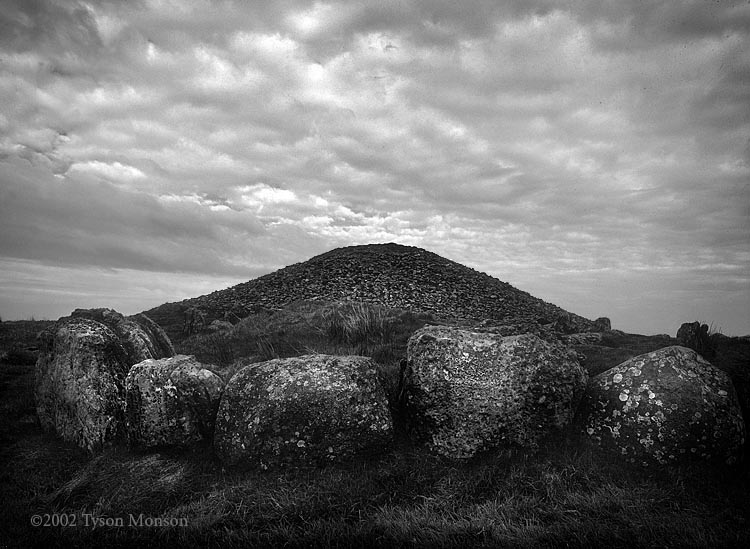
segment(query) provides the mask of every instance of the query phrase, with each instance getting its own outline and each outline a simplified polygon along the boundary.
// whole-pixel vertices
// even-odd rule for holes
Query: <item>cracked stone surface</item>
[[[429,326],[417,331],[409,341],[405,391],[407,409],[413,435],[438,454],[453,458],[470,458],[479,451],[501,446],[535,447],[541,438],[570,422],[589,378],[572,353],[563,347],[549,343],[532,334],[503,337],[497,334],[475,332],[448,327]]]
[[[192,356],[180,355],[157,360],[150,359],[134,365],[129,372],[125,381],[127,429],[129,443],[133,446],[145,448],[160,446],[186,447],[212,439],[216,414],[224,385],[220,377],[206,368]]]
[[[159,343],[140,324],[110,309],[78,310],[71,317],[64,317],[39,335],[40,354],[36,365],[34,394],[37,414],[43,429],[56,432],[61,437],[93,452],[124,436],[125,377],[133,364],[149,358],[160,358],[171,349],[171,344],[163,331],[154,324],[149,328],[165,339]]]
[[[392,439],[393,425],[385,394],[371,359],[358,356],[306,355],[248,365],[234,375],[225,388],[217,415],[214,444],[217,455],[225,464],[264,469],[281,465],[296,465],[323,464],[342,460],[358,454],[380,452],[387,448]]]

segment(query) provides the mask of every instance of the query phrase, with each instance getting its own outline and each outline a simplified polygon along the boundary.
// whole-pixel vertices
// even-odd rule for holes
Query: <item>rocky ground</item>
[[[565,325],[563,331],[572,332],[599,331],[595,323],[535,297],[493,277],[419,248],[394,244],[373,244],[339,248],[230,288],[176,303],[168,303],[144,312],[163,327],[173,341],[178,342],[187,335],[186,320],[191,308],[200,312],[199,328],[217,319],[235,322],[253,312],[264,309],[276,310],[292,302],[301,300],[356,301],[378,303],[389,307],[428,312],[438,318],[488,320],[495,323],[524,322],[543,324],[557,322]]]

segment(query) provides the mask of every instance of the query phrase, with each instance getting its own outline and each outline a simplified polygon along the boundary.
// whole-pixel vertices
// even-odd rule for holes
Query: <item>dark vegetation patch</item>
[[[629,334],[616,330],[612,330],[602,334],[602,340],[597,345],[572,345],[581,357],[580,362],[587,370],[590,376],[596,375],[613,367],[633,357],[679,343],[676,339],[664,335],[646,336],[635,334]]]
[[[34,365],[38,356],[38,346],[37,335],[55,322],[47,321],[25,320],[27,321],[6,321],[0,322],[0,363],[18,365]]]
[[[358,355],[372,357],[394,413],[398,413],[401,393],[401,361],[406,357],[406,346],[411,335],[425,325],[438,322],[430,315],[365,303],[353,302],[338,303],[315,301],[298,301],[278,311],[264,311],[250,315],[230,329],[207,334],[195,334],[175,346],[178,353],[195,355],[201,362],[212,365],[213,370],[228,381],[239,368],[251,363],[306,354]]]

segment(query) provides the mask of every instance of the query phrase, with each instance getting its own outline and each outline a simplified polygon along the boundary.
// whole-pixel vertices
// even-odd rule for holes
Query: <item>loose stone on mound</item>
[[[653,463],[665,464],[696,459],[735,462],[744,442],[744,424],[734,388],[727,374],[712,365],[695,352],[684,347],[672,346],[633,358],[594,377],[589,385],[582,410],[586,433],[599,445],[617,451],[631,462],[646,465]]]
[[[127,433],[130,444],[138,447],[174,446],[183,447],[212,438],[215,419],[224,383],[218,375],[206,369],[192,356],[179,355],[174,357],[157,360],[147,360],[134,365],[128,374],[125,382],[126,400]]]
[[[356,454],[382,451],[392,440],[392,422],[385,393],[379,382],[372,362],[369,358],[356,356],[307,355],[299,357],[273,360],[247,366],[234,375],[225,388],[217,415],[214,444],[217,455],[225,464],[264,468],[285,464],[320,464],[340,460]]]
[[[444,456],[454,458],[468,458],[481,450],[512,445],[534,448],[542,437],[570,422],[586,385],[587,373],[565,348],[548,343],[531,334],[504,337],[489,333],[472,332],[454,328],[430,326],[416,332],[408,342],[408,365],[405,382],[406,405],[413,433],[417,439],[425,440],[431,449]]]
[[[63,438],[91,451],[97,450],[124,435],[124,411],[125,405],[124,380],[131,365],[147,358],[160,358],[161,349],[138,324],[109,309],[89,310],[77,310],[73,316],[62,318],[39,336],[40,355],[36,365],[34,390],[37,414],[43,429],[54,431]],[[169,338],[157,326],[167,343]]]

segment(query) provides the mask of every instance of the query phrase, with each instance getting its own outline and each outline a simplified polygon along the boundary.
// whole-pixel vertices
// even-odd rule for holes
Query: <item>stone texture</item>
[[[734,462],[744,442],[744,424],[732,383],[726,374],[706,361],[692,350],[677,346],[671,346],[633,358],[594,377],[588,387],[582,414],[585,430],[592,440],[602,446],[616,451],[629,461],[646,465],[653,463],[663,464],[681,462],[694,459]]]
[[[481,450],[511,445],[534,447],[542,437],[565,425],[571,420],[586,385],[587,374],[570,352],[562,347],[548,343],[531,334],[504,337],[495,334],[474,332],[446,327],[430,326],[416,332],[409,341],[407,353],[408,363],[405,379],[405,402],[413,435],[420,440],[424,440],[433,451],[450,458],[469,458]]]
[[[230,288],[177,303],[168,303],[145,312],[163,327],[174,341],[178,341],[220,319],[244,317],[257,310],[276,310],[299,300],[349,301],[377,303],[386,307],[430,313],[437,318],[452,319],[490,320],[495,324],[533,323],[537,325],[555,323],[565,334],[600,330],[593,321],[565,311],[495,278],[420,248],[389,243],[346,247],[333,250]],[[205,318],[197,322],[197,311],[205,313]]]
[[[174,349],[167,335],[159,326],[146,316],[142,314],[126,317],[114,310],[105,308],[97,309],[76,309],[70,316],[74,318],[87,318],[101,323],[107,326],[117,335],[124,347],[128,356],[128,363],[133,364],[148,359],[157,359],[174,355]]]
[[[678,330],[676,335],[677,339],[681,341],[684,346],[687,346],[689,343],[697,338],[701,331],[701,323],[697,322],[683,323]],[[708,328],[706,325],[706,332]]]
[[[139,324],[110,309],[77,310],[69,317],[62,318],[39,335],[40,354],[36,365],[34,390],[37,414],[43,429],[57,432],[61,437],[91,451],[99,449],[124,435],[125,377],[132,364],[148,358],[160,358],[165,350],[160,343],[154,341]],[[166,335],[156,327],[168,344]]]
[[[307,355],[299,357],[273,360],[247,366],[234,375],[225,388],[217,415],[214,445],[218,457],[228,465],[265,468],[287,464],[295,465],[322,464],[347,458],[356,454],[382,451],[392,439],[392,422],[384,390],[380,384],[370,358],[355,356]]]
[[[169,446],[184,447],[212,439],[215,419],[224,384],[219,376],[207,369],[192,356],[179,355],[158,360],[149,359],[134,365],[130,370],[125,381],[127,430],[130,445],[141,447]]]
[[[605,332],[611,330],[611,322],[609,318],[605,317],[598,317],[594,322],[595,326],[599,332]]]
[[[144,314],[140,313],[127,318],[137,323],[143,331],[147,334],[150,345],[149,349],[154,359],[175,356],[175,350],[169,338],[164,330],[156,323]]]
[[[683,346],[696,351],[705,359],[710,361],[716,357],[716,351],[719,344],[719,339],[723,337],[720,333],[709,333],[710,329],[708,325],[697,322],[682,324],[677,333],[677,338]]]
[[[123,435],[124,403],[123,382],[129,367],[127,352],[115,333],[102,323],[85,318],[70,318],[59,322],[40,336],[41,354],[36,366],[35,385],[36,409],[42,428],[54,431],[65,440],[73,442],[90,451],[96,451]]]

